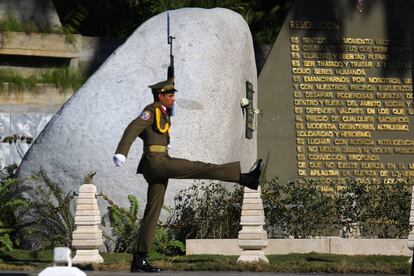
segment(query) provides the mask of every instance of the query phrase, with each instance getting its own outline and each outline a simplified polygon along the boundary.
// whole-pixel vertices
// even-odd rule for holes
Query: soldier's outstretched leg
[[[168,183],[168,180],[160,181],[154,183],[146,178],[148,182],[147,201],[143,219],[142,218],[140,233],[138,239],[138,251],[134,254],[132,263],[131,264],[131,272],[143,271],[148,272],[158,272],[161,270],[155,267],[150,264],[146,258],[147,256],[146,254],[151,250],[155,231],[158,220],[159,220],[160,212],[164,202],[164,198]]]
[[[178,158],[174,158],[167,156],[165,161],[158,165],[156,169],[157,175],[163,178],[188,179],[208,179],[225,181],[238,183],[249,188],[258,190],[259,180],[263,167],[263,163],[261,159],[258,161],[249,173],[241,174],[240,162],[234,162],[222,164],[214,164]]]
[[[169,178],[182,179],[208,179],[235,182],[239,181],[241,171],[240,166],[240,162],[235,162],[217,165],[218,164],[214,164],[197,161],[191,161],[186,159],[166,157],[166,161],[163,165],[160,173]]]

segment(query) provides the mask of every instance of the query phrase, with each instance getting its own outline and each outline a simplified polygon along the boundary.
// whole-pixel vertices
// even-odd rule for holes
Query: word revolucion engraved
[[[335,30],[339,30],[340,27],[339,22],[333,21],[317,21],[297,20],[291,20],[289,23],[289,27],[292,29],[318,29]]]

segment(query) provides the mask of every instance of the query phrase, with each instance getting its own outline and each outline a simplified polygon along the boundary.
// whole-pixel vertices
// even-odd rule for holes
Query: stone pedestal
[[[263,227],[265,220],[262,200],[260,194],[261,189],[260,188],[256,191],[246,188],[245,187],[241,216],[241,221],[242,229],[239,233],[238,240],[239,247],[243,250],[237,261],[240,262],[252,262],[263,261],[267,263],[269,262],[264,253],[263,250],[267,245],[267,234]]]
[[[414,185],[412,188],[412,195],[411,206],[409,222],[410,231],[408,237],[407,244],[408,248],[412,251],[414,250]],[[412,263],[412,256],[409,261],[409,263]]]
[[[99,228],[101,221],[100,214],[96,198],[96,187],[92,184],[85,184],[80,187],[79,197],[76,208],[75,221],[76,229],[73,233],[73,237],[72,246],[77,249],[76,254],[72,261],[74,263],[101,263],[105,260],[100,256],[98,249],[103,243],[102,236],[102,232]]]

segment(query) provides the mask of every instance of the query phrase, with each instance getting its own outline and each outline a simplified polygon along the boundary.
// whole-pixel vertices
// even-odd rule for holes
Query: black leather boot
[[[131,272],[160,272],[161,270],[162,269],[152,266],[148,261],[146,255],[146,253],[136,253],[138,254],[134,254],[133,257],[131,265]]]
[[[239,183],[243,186],[247,187],[251,189],[256,190],[258,189],[260,177],[263,169],[263,160],[259,159],[255,164],[249,173],[246,173],[240,174],[240,179]]]

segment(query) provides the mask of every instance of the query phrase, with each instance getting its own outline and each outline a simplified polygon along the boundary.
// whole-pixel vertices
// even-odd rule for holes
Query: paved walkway
[[[278,276],[335,276],[343,276],[347,274],[315,273],[283,273],[261,272],[235,272],[197,271],[176,271],[172,272],[164,271],[160,273],[139,273],[119,272],[115,272],[85,271],[88,276],[130,276],[134,275],[145,276],[154,276],[158,275],[163,276],[208,276],[212,275],[217,276],[269,276],[273,275]],[[0,271],[0,276],[37,276],[37,273],[24,272],[20,272]],[[376,276],[387,275],[391,274],[352,274],[352,276],[366,276],[371,275]],[[392,274],[394,276],[400,276],[402,275]]]

